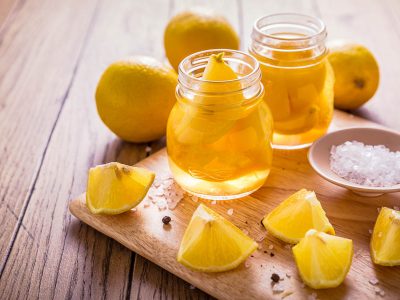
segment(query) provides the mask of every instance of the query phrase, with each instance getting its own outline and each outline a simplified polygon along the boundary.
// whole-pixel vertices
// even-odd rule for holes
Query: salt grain
[[[191,201],[198,202],[198,197],[193,195],[191,198],[193,200]]]
[[[371,233],[372,235],[373,230],[371,229],[368,230],[370,235]]]
[[[281,283],[275,283],[272,287],[273,294],[274,293],[281,293],[285,291],[285,286]]]
[[[215,205],[217,202],[218,201],[214,200],[210,203],[213,205]]]
[[[369,283],[372,285],[376,285],[380,282],[375,278],[373,278],[369,280]]]
[[[234,210],[231,208],[227,210],[227,214],[229,215],[233,215]]]
[[[269,248],[271,251],[274,247],[271,243],[268,248]]]
[[[383,187],[389,187],[400,183],[400,151],[394,152],[382,145],[364,145],[363,143],[356,141],[348,141],[343,144],[331,147],[330,166],[331,170],[339,176],[354,183],[366,186]]]
[[[149,146],[146,146],[145,151],[146,153],[150,153],[152,150],[153,149]]]
[[[250,234],[249,233],[248,230],[244,229],[241,231],[246,235]]]

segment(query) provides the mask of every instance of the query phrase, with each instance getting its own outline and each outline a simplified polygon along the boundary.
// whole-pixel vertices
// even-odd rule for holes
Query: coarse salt
[[[330,153],[330,169],[339,176],[349,181],[360,185],[378,187],[389,187],[400,183],[400,151],[393,152],[383,145],[364,145],[363,143],[356,141],[349,141],[337,146],[332,146]]]
[[[231,208],[227,210],[227,214],[229,215],[233,215],[234,210],[232,209],[234,208]]]

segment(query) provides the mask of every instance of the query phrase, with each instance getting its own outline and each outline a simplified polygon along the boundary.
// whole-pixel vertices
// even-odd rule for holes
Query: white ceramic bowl
[[[358,141],[368,145],[384,145],[392,151],[400,151],[400,133],[388,129],[372,128],[352,128],[336,131],[328,134],[316,141],[309,150],[308,155],[308,159],[312,167],[320,176],[334,184],[348,189],[359,195],[372,197],[381,195],[385,193],[400,192],[400,184],[388,187],[373,187],[356,184],[338,176],[330,168],[330,150],[333,145],[340,145],[347,141]]]

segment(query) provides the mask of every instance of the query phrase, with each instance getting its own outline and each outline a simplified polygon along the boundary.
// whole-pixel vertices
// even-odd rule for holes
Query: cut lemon
[[[86,202],[89,209],[92,213],[97,214],[101,213],[108,214],[117,214],[125,212],[131,209],[139,204],[147,194],[148,190],[153,182],[155,175],[153,172],[145,169],[121,164],[116,162],[106,164],[97,166],[89,170],[86,198]]]
[[[352,240],[331,235],[311,229],[307,232],[305,237],[295,246],[292,249],[299,273],[303,281],[310,287],[316,289],[337,287],[343,282],[350,268],[353,254],[353,245]]]
[[[257,243],[247,236],[241,230],[221,216],[204,205],[200,204],[194,213],[182,239],[177,258],[178,262],[194,270],[206,272],[218,272],[230,270],[235,268],[239,265],[253,252],[257,249]]]
[[[285,200],[265,217],[262,222],[266,229],[274,236],[286,242],[295,244],[299,242],[304,236],[309,229],[313,229],[335,235],[335,232],[314,192],[302,189]]]
[[[400,265],[400,211],[399,211],[385,207],[383,207],[380,212],[375,225],[374,228],[371,241],[371,256],[374,263],[377,264],[387,266],[393,266]]]

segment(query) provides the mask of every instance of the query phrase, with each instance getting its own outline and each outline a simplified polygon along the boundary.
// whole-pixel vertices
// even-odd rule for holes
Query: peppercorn
[[[274,255],[273,251],[272,253],[271,251],[270,256],[273,257]]]
[[[280,276],[278,274],[274,273],[271,275],[271,280],[276,283],[280,281]]]
[[[162,218],[162,223],[163,221],[164,225],[169,225],[170,221],[171,221],[171,217],[169,216],[165,216]]]

